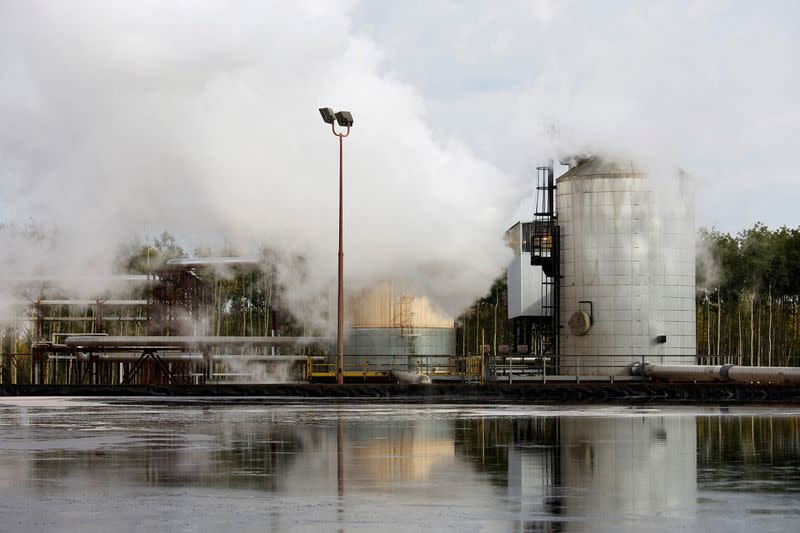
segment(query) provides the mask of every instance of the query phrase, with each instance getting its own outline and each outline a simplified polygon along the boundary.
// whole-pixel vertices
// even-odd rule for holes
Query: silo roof
[[[600,157],[593,156],[572,168],[558,178],[558,181],[566,181],[571,179],[598,178],[614,178],[644,176],[642,169],[636,166],[633,161],[627,160],[618,161],[604,159]]]

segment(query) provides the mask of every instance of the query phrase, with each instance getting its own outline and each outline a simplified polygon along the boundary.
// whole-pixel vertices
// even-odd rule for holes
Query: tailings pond
[[[245,403],[172,399],[0,398],[0,531],[384,531],[672,531],[800,531],[800,407],[577,407],[324,404],[325,400],[300,404],[250,399]]]

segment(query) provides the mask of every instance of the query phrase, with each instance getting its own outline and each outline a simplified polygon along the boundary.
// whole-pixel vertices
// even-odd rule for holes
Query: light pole
[[[344,345],[344,293],[343,270],[343,139],[349,135],[353,120],[351,112],[343,111],[335,112],[330,108],[320,108],[319,110],[324,122],[330,124],[333,134],[339,138],[339,215],[338,272],[338,305],[337,328],[337,361],[336,380],[339,385],[344,383],[343,363]],[[345,133],[336,132],[336,122],[341,127],[347,128]]]

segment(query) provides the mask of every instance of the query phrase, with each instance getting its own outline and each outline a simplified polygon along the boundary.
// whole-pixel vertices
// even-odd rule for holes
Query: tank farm
[[[343,385],[336,385],[337,338],[307,333],[313,329],[286,313],[274,271],[251,257],[176,258],[144,274],[121,273],[104,282],[108,291],[94,299],[71,299],[63,279],[39,277],[17,281],[14,290],[25,309],[3,331],[0,389],[6,394],[181,394],[353,396],[441,399],[453,394],[468,399],[515,398],[533,400],[741,400],[780,401],[799,398],[800,368],[744,365],[736,356],[701,357],[696,348],[694,197],[692,178],[676,170],[667,181],[654,179],[635,162],[592,156],[570,156],[560,161],[567,169],[556,178],[552,160],[537,167],[533,212],[507,229],[505,239],[513,254],[506,271],[507,305],[500,310],[513,323],[512,341],[483,338],[475,326],[440,311],[426,296],[390,280],[346,293]],[[337,308],[330,304],[325,316],[335,322]],[[467,347],[466,331],[473,333],[478,341]],[[238,305],[234,295],[246,295],[247,305]]]

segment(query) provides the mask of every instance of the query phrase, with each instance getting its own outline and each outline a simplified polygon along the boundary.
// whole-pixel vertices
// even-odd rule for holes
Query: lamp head
[[[325,107],[327,108],[320,108],[319,111],[325,123],[332,124],[336,118],[334,112],[331,108]]]
[[[335,116],[338,124],[342,127],[350,127],[354,124],[353,118],[350,112],[346,111],[342,111],[335,113]]]

